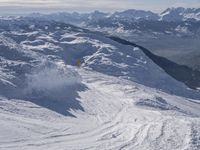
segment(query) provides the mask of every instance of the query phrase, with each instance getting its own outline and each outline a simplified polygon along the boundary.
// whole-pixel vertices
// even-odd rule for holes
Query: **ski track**
[[[26,135],[15,140],[11,140],[6,142],[0,142],[0,149],[3,150],[13,149],[14,150],[19,149],[23,150],[32,149],[61,149],[66,150],[70,149],[75,150],[82,149],[87,150],[85,149],[125,150],[144,150],[142,149],[156,150],[160,149],[165,150],[200,150],[200,127],[199,129],[200,122],[198,117],[190,117],[189,115],[177,113],[177,117],[166,113],[163,117],[164,112],[157,110],[147,110],[135,106],[134,103],[138,98],[150,96],[132,83],[128,83],[115,78],[99,74],[92,73],[88,71],[79,70],[80,73],[83,79],[83,83],[88,86],[89,92],[83,93],[85,92],[80,93],[81,101],[84,107],[84,101],[87,101],[87,109],[83,112],[75,112],[78,119],[83,115],[88,115],[88,120],[71,119],[70,117],[61,118],[67,121],[66,127],[63,123],[58,122],[59,127],[53,128],[57,125],[56,121],[51,123],[51,120],[47,126],[48,120],[43,123],[46,125],[40,125],[40,123],[33,123],[33,121],[27,119],[23,120],[24,116],[20,116],[11,112],[0,115],[2,123],[7,121],[17,123],[18,126],[36,134],[33,138]],[[88,127],[82,131],[75,130],[70,125],[70,123],[78,128],[82,123],[88,124]],[[95,122],[96,127],[90,127],[90,122],[95,120],[100,122]],[[92,92],[97,99],[88,99],[88,98]],[[42,129],[45,129],[45,132],[41,132]],[[2,113],[7,111],[2,109]]]

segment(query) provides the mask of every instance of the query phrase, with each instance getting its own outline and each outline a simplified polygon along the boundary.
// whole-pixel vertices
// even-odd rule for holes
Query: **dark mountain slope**
[[[120,43],[125,45],[129,45],[140,48],[150,59],[164,70],[164,71],[177,80],[182,82],[186,84],[189,87],[193,89],[200,87],[200,72],[196,70],[190,68],[186,66],[177,64],[163,57],[159,56],[156,55],[152,53],[147,49],[134,43],[130,42],[120,38],[116,37],[109,37],[113,40]]]

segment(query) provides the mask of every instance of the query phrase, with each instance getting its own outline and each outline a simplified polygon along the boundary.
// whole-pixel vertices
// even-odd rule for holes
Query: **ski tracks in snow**
[[[7,142],[1,142],[0,149],[4,150],[11,149],[15,150],[20,149],[24,150],[35,149],[57,149],[66,150],[70,149],[75,150],[85,149],[98,150],[100,149],[105,150],[147,150],[192,150],[196,150],[200,149],[200,124],[199,117],[192,117],[186,114],[176,113],[172,110],[162,111],[163,110],[146,109],[135,106],[136,101],[142,98],[152,98],[151,94],[149,95],[148,89],[140,88],[137,84],[116,78],[97,73],[80,70],[79,71],[83,79],[83,83],[88,87],[88,90],[79,93],[80,97],[80,101],[86,112],[75,111],[71,111],[78,117],[76,118],[67,117],[61,118],[67,122],[62,124],[56,122],[49,122],[48,126],[49,130],[44,135],[42,132],[34,137],[18,137],[22,140]],[[32,130],[33,126],[38,125],[31,122],[34,120],[27,120],[26,122],[30,121],[30,133],[37,131],[44,130],[44,128],[37,128]],[[18,125],[22,131],[25,126],[23,123]],[[16,117],[14,113],[12,117]]]

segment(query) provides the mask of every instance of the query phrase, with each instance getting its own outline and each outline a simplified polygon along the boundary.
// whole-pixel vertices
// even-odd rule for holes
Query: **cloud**
[[[31,11],[91,11],[95,10],[112,11],[130,9],[140,9],[156,11],[162,11],[162,10],[167,8],[168,7],[177,7],[181,6],[186,7],[200,7],[200,0],[169,0],[165,1],[157,0],[103,0],[99,1],[93,0],[1,0],[0,3],[0,10],[1,12],[5,11],[9,12],[16,11],[30,12]]]

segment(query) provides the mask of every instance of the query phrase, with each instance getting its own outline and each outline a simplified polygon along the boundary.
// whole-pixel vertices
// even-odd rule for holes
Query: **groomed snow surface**
[[[121,80],[117,78],[108,76],[98,73],[78,69],[77,71],[81,75],[83,87],[73,92],[78,92],[77,97],[69,97],[78,101],[80,106],[68,110],[73,116],[68,116],[62,115],[48,109],[26,101],[14,99],[10,100],[2,97],[0,101],[1,105],[0,122],[0,149],[26,150],[31,149],[61,149],[65,150],[72,149],[106,149],[114,149],[155,150],[163,149],[164,150],[196,150],[200,149],[200,104],[183,98],[169,95],[126,80]],[[66,98],[66,101],[71,100]]]
[[[6,30],[0,36],[0,104],[0,150],[84,150],[88,149],[93,150],[200,150],[200,96],[198,91],[189,90],[185,85],[173,79],[147,57],[143,54],[141,50],[135,47],[121,45],[101,35],[77,28],[65,24],[45,23],[34,21],[17,21],[13,26],[12,31]],[[82,64],[81,67],[75,67],[76,60],[80,60]]]

